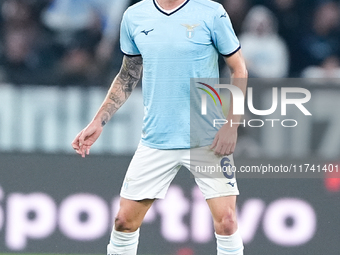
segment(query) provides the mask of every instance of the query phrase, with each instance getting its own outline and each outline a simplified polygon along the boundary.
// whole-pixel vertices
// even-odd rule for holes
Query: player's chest
[[[184,52],[197,51],[199,52],[201,47],[203,48],[208,46],[212,43],[210,30],[205,23],[197,19],[181,19],[169,22],[163,21],[151,20],[139,23],[134,29],[133,36],[135,43],[142,55],[150,52],[161,51],[171,53],[171,51],[179,52],[184,51]]]

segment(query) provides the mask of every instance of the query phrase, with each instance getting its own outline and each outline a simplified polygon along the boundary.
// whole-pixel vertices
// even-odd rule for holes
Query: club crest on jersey
[[[193,30],[197,27],[201,25],[199,24],[190,25],[188,24],[180,24],[188,29],[186,31],[186,36],[190,39],[194,36],[194,32],[196,32]]]

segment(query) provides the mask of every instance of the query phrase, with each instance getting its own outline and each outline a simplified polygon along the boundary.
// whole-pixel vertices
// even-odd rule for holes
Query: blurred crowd
[[[70,85],[89,86],[108,86],[121,64],[122,54],[119,49],[119,28],[122,15],[125,9],[139,0],[0,0],[0,83],[57,85],[64,86]],[[241,43],[244,56],[246,60],[250,77],[283,77],[340,78],[340,0],[220,0],[228,12]]]

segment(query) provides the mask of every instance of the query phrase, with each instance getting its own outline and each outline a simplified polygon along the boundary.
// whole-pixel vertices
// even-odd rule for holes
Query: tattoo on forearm
[[[106,104],[102,107],[103,113],[101,119],[102,127],[106,124],[112,116],[128,98],[137,84],[141,76],[142,68],[143,61],[141,56],[133,57],[124,56],[122,65],[121,69],[114,82],[114,84],[108,97],[112,101]]]
[[[101,120],[102,126],[105,126],[106,124],[112,116],[118,109],[118,107],[113,104],[109,103],[107,103],[103,108],[103,114]]]
[[[133,89],[137,84],[139,80],[141,74],[143,61],[141,56],[135,57],[129,57],[125,56],[123,60],[123,64],[119,74],[118,77],[119,80],[122,85],[122,90],[124,91],[126,98],[130,95]]]
[[[114,114],[117,110],[118,108],[113,104],[110,103],[106,104],[105,110],[108,114],[109,113],[110,116]]]
[[[109,120],[110,118],[109,114],[105,112],[102,116],[101,119],[101,124],[103,128]]]
[[[114,93],[110,93],[109,98],[114,102],[120,105],[121,104],[123,103],[123,100],[120,95],[118,95]]]

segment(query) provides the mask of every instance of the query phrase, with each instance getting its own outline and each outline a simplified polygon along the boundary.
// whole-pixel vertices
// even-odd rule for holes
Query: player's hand
[[[98,138],[102,132],[103,128],[100,123],[91,122],[88,126],[81,131],[75,138],[72,143],[72,146],[75,151],[84,158],[86,154],[88,156],[90,152],[90,148]]]
[[[210,149],[214,150],[216,156],[217,155],[229,155],[233,153],[235,149],[237,140],[237,127],[231,127],[225,123],[216,134],[215,138],[211,146],[210,145]]]

